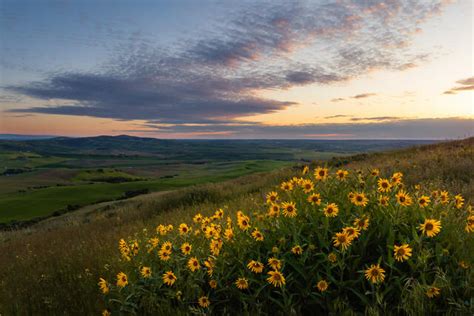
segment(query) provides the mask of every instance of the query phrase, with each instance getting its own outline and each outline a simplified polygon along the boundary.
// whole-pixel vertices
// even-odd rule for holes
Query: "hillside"
[[[282,181],[294,175],[296,170],[288,168],[269,173],[249,176],[217,184],[207,184],[164,194],[159,198],[145,198],[98,210],[81,217],[63,217],[61,225],[48,226],[39,224],[27,230],[3,233],[0,251],[6,255],[0,262],[0,312],[7,314],[58,314],[61,310],[68,314],[95,314],[103,308],[103,303],[99,296],[97,280],[106,273],[111,277],[115,271],[106,272],[112,267],[120,265],[120,258],[117,253],[117,241],[121,238],[131,238],[144,229],[153,232],[157,224],[164,222],[177,226],[198,210],[205,216],[222,207],[231,211],[257,209],[264,201],[264,195]],[[408,188],[418,184],[428,191],[435,189],[445,189],[455,193],[461,193],[466,199],[466,204],[472,203],[474,188],[474,137],[465,140],[411,148],[402,150],[368,154],[332,159],[327,165],[346,169],[352,172],[359,170],[366,172],[375,167],[380,169],[382,174],[390,174],[396,171],[403,171],[405,184]]]
[[[92,204],[124,199],[141,194],[171,190],[198,184],[222,181],[254,173],[273,170],[300,162],[316,160],[326,160],[332,157],[379,150],[393,149],[418,144],[432,143],[432,141],[376,140],[343,141],[279,140],[167,140],[122,135],[75,138],[61,137],[19,141],[0,141],[0,216],[0,227],[27,226],[42,220],[67,213]]]

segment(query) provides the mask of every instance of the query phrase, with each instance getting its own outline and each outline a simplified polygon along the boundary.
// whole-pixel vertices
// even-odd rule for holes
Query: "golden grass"
[[[0,313],[8,314],[97,314],[104,306],[97,284],[100,275],[111,279],[116,273],[116,268],[120,263],[116,245],[119,238],[131,238],[145,228],[152,231],[159,222],[165,222],[178,226],[181,221],[197,211],[201,211],[203,215],[209,215],[219,208],[226,206],[228,210],[251,210],[265,202],[265,193],[292,174],[290,168],[263,176],[257,175],[217,184],[200,186],[170,193],[156,200],[134,202],[86,217],[86,222],[66,221],[64,226],[51,228],[39,226],[31,230],[2,234],[0,248],[2,255],[0,262]],[[402,170],[407,187],[420,183],[425,188],[439,188],[463,194],[467,200],[472,198],[474,191],[474,139],[467,140],[386,153],[365,155],[349,158],[344,162],[339,159],[333,160],[328,164],[337,168],[343,165],[348,171],[369,170],[373,166],[379,168],[383,174],[390,174],[396,170]],[[406,305],[419,306],[421,303],[406,299]],[[415,284],[411,284],[415,290],[420,290]]]

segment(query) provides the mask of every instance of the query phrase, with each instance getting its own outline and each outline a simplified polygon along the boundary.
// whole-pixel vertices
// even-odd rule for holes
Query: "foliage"
[[[380,177],[377,169],[368,173],[340,170],[336,173],[319,166],[312,175],[305,166],[302,177],[294,177],[282,183],[280,191],[268,193],[267,202],[252,210],[243,211],[226,208],[219,209],[211,216],[204,216],[200,213],[183,218],[179,227],[165,223],[158,225],[154,231],[145,230],[126,240],[120,239],[121,264],[112,268],[117,274],[115,278],[101,279],[100,285],[109,309],[114,313],[148,314],[178,312],[229,314],[250,313],[308,314],[313,313],[376,313],[417,315],[435,313],[470,313],[474,311],[473,298],[474,211],[465,206],[463,196],[437,190],[432,192],[420,186],[408,187],[402,183],[402,172]]]

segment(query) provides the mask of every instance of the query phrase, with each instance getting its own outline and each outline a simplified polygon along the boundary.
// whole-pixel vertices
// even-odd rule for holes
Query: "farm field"
[[[128,312],[142,314],[184,314],[191,310],[201,313],[241,312],[261,313],[275,303],[279,310],[299,314],[308,306],[323,313],[413,314],[418,315],[440,312],[463,315],[472,313],[474,243],[468,220],[474,189],[474,138],[466,140],[386,152],[354,155],[313,163],[304,178],[311,179],[322,198],[321,206],[310,206],[302,189],[286,192],[279,187],[281,183],[301,176],[302,167],[289,167],[258,175],[251,175],[214,184],[204,184],[138,199],[127,200],[92,212],[86,217],[73,217],[74,212],[57,218],[54,227],[47,222],[37,224],[28,229],[1,233],[0,251],[8,255],[0,263],[1,278],[0,310],[7,314],[47,314],[66,313],[97,314],[106,309],[114,314]],[[195,231],[200,227],[192,220],[197,212],[206,218],[215,215],[221,208],[224,212],[222,227],[227,230],[226,216],[231,216],[236,242],[230,243],[223,235],[221,253],[212,255],[218,263],[210,277],[204,261],[208,258],[210,238],[179,235],[176,231],[184,222]],[[390,179],[395,172],[401,172],[403,187],[412,202],[402,207],[397,200],[398,188],[381,195],[390,197],[387,211],[378,204],[380,192],[376,192],[378,177]],[[274,226],[274,221],[259,221],[258,216],[268,213],[267,194],[272,191],[278,192],[280,202],[295,202],[297,214],[294,219],[283,214],[283,203],[278,220],[285,225]],[[357,218],[361,219],[370,214],[368,229],[359,231],[360,237],[348,240],[347,250],[334,243],[332,237]],[[420,230],[420,225],[427,219],[441,220],[441,228],[430,237]],[[366,207],[354,205],[346,196],[351,191],[364,193],[369,200]],[[160,260],[158,252],[166,240],[172,242],[173,252],[170,263]],[[330,178],[322,183],[314,178],[313,172],[318,165],[329,167]],[[405,244],[411,249],[411,255],[400,261],[395,259],[393,247]],[[339,215],[326,218],[324,211],[330,201],[339,204]],[[238,216],[248,216],[251,227],[247,231],[240,229],[236,215],[239,210],[243,212]],[[268,281],[270,271],[278,271],[285,277],[285,285]],[[163,283],[162,274],[171,269],[177,278],[172,287]],[[439,197],[432,197],[432,191],[449,191],[449,204],[441,204]],[[246,266],[252,260],[263,263],[264,273],[255,273]],[[198,257],[201,268],[193,274],[187,266],[188,259]],[[138,243],[138,253],[117,250],[121,238],[129,248]],[[383,269],[382,276],[367,279],[364,273],[374,267]],[[185,240],[194,246],[191,256],[182,255],[180,247]],[[281,269],[271,269],[266,263],[271,256],[281,260]],[[347,182],[337,182],[335,172],[340,169],[348,171]],[[128,284],[122,288],[116,283],[119,272],[127,274]],[[160,235],[159,224],[173,225],[175,231]],[[110,292],[104,296],[97,283],[103,277]],[[235,284],[239,277],[248,281],[248,289],[238,289]],[[419,197],[429,195],[430,201],[426,209],[419,206]],[[260,244],[252,234],[256,227],[265,238]],[[151,277],[147,279],[142,276],[142,267],[151,267]],[[357,175],[360,170],[367,189],[353,185],[361,179]],[[156,249],[148,252],[153,237],[160,239]],[[294,254],[293,247],[300,245],[303,254]],[[173,299],[179,290],[184,299],[177,302]],[[336,263],[327,260],[331,252],[337,257]],[[198,300],[205,296],[211,305],[204,304]],[[208,283],[213,280],[217,282],[216,290]],[[373,169],[379,169],[379,175],[370,175]],[[230,301],[224,301],[220,295],[225,295]],[[459,193],[463,201],[455,199]],[[132,257],[129,262],[123,255]],[[390,216],[395,211],[399,216]]]
[[[429,141],[292,141],[194,141],[161,140],[124,136],[110,137],[101,136],[89,138],[55,138],[43,140],[15,141],[0,141],[0,165],[4,168],[0,177],[0,223],[6,227],[31,223],[53,216],[58,216],[91,204],[120,199],[125,199],[139,194],[174,189],[204,183],[221,181],[258,172],[264,172],[302,162],[314,160],[327,160],[333,157],[390,148],[398,148]]]

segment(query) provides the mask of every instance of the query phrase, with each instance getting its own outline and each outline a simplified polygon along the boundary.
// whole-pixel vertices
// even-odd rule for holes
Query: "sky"
[[[448,139],[474,136],[473,0],[448,1],[444,0],[402,1],[396,0],[326,1],[168,0],[63,0],[51,1],[0,0],[0,134],[83,136],[124,134],[159,138],[356,139]]]

